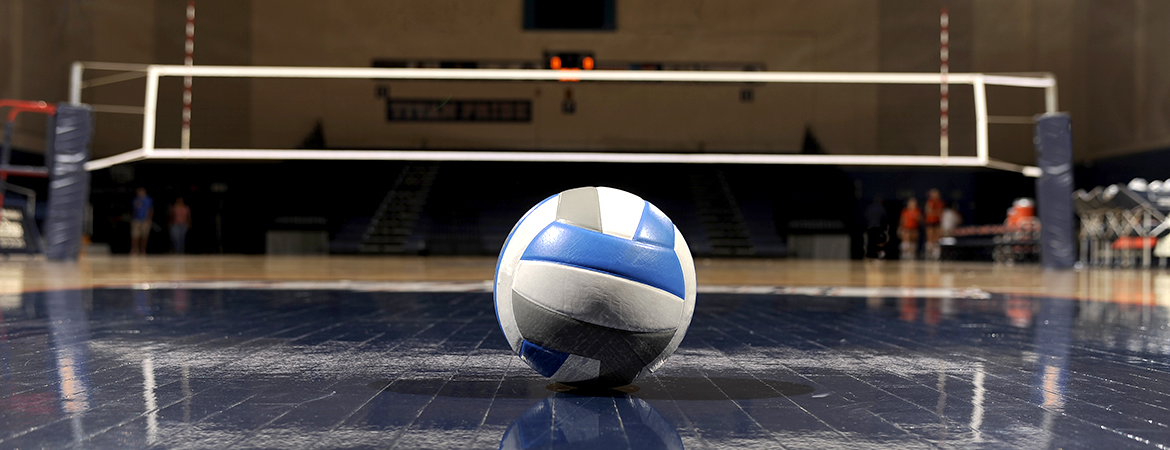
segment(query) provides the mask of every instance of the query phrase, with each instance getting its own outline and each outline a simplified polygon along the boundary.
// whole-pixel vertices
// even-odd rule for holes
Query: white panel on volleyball
[[[646,203],[642,198],[628,192],[606,187],[596,187],[601,211],[601,220],[603,233],[627,239],[632,239],[640,222]]]
[[[600,361],[598,360],[570,354],[558,370],[550,378],[564,382],[572,382],[590,380],[598,377],[600,373]]]
[[[678,347],[686,334],[693,316],[697,291],[697,282],[694,262],[689,247],[680,231],[675,227],[675,245],[674,250],[681,264],[684,277],[685,296],[683,303],[684,307],[678,327],[672,339],[661,353],[644,369],[649,372],[656,371]]]
[[[620,330],[636,332],[657,332],[675,330],[684,311],[684,301],[675,295],[661,289],[610,274],[554,263],[538,261],[521,261],[516,271],[514,289],[528,299],[540,306],[578,321]]]

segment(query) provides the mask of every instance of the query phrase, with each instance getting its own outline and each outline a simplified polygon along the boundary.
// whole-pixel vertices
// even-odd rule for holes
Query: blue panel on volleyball
[[[525,251],[520,260],[553,262],[598,271],[622,277],[664,290],[681,298],[685,298],[685,286],[681,265],[673,249],[643,243],[605,234],[558,222],[553,222],[540,232]]]
[[[635,241],[653,244],[668,248],[673,249],[675,229],[669,218],[648,203],[646,203],[638,228],[634,235]]]
[[[526,362],[534,369],[543,376],[550,377],[557,372],[568,358],[570,354],[541,347],[526,340],[523,340],[519,354],[520,358]]]

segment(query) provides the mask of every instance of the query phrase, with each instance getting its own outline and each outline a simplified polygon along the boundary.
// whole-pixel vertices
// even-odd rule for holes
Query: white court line
[[[900,297],[927,298],[953,298],[986,299],[991,298],[991,293],[975,288],[960,289],[956,288],[887,287],[805,287],[708,285],[698,287],[697,293],[755,294],[794,295],[832,297],[862,297],[867,298],[876,297],[889,298]]]
[[[187,281],[137,284],[129,287],[136,290],[146,290],[165,289],[170,290],[189,289],[193,290],[226,289],[255,290],[343,290],[363,292],[491,292],[494,284],[490,281],[466,282],[390,282],[341,280],[339,281]]]
[[[467,282],[404,282],[354,281],[343,280],[339,281],[193,281],[154,283],[133,285],[133,289],[142,290],[165,289],[171,290],[180,289],[304,290],[343,290],[363,292],[492,292],[494,283],[490,280]],[[865,298],[876,297],[953,298],[986,299],[992,297],[989,292],[974,288],[868,287],[794,287],[772,286],[716,285],[699,285],[696,292],[707,294],[753,294],[794,295],[828,297],[858,297]]]

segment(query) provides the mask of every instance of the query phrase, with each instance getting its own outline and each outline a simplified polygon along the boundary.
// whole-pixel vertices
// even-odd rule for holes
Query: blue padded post
[[[44,226],[47,258],[54,260],[75,260],[80,253],[85,208],[88,197],[89,175],[84,166],[88,160],[93,128],[93,110],[87,105],[71,105],[63,103],[58,106],[51,160],[45,163],[51,168],[48,202],[48,212]]]
[[[1070,117],[1067,113],[1055,113],[1038,116],[1035,128],[1035,142],[1039,168],[1043,171],[1036,183],[1037,207],[1041,225],[1041,263],[1044,268],[1070,268],[1075,265],[1077,257],[1075,216],[1072,195],[1074,185]]]

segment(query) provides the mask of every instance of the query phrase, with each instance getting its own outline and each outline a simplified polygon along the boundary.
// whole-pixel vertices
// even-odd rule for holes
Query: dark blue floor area
[[[25,294],[0,300],[0,448],[599,448],[603,449],[752,448],[1167,448],[1170,444],[1170,314],[1165,307],[1001,296],[984,299],[855,298],[701,293],[691,329],[678,351],[657,374],[618,391],[580,392],[547,382],[512,355],[496,323],[490,293],[405,293],[329,290],[99,289]]]

